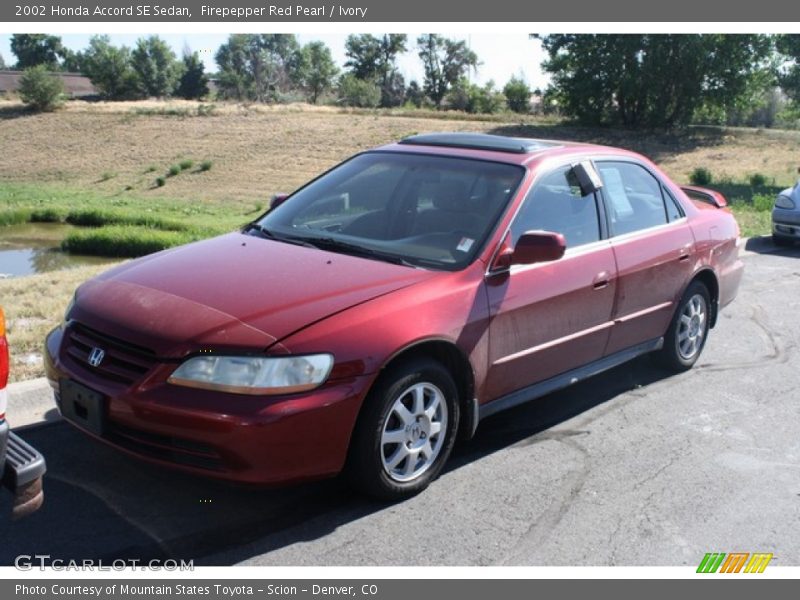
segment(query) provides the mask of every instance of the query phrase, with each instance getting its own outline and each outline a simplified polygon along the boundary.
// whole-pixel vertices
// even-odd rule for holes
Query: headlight
[[[795,208],[795,204],[793,200],[789,197],[784,195],[779,195],[776,200],[775,207],[785,209],[790,209],[790,210]]]
[[[178,385],[250,395],[284,394],[306,391],[319,386],[327,379],[333,364],[333,356],[328,354],[317,355],[273,357],[221,356],[199,356],[189,359],[178,367],[169,378],[167,382]]]

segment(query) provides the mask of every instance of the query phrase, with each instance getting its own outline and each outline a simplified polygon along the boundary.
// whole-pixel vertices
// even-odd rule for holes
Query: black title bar
[[[172,0],[149,2],[118,0],[83,1],[78,0],[4,0],[0,5],[0,21],[8,23],[107,22],[219,22],[242,23],[327,22],[664,22],[777,22],[789,25],[800,20],[800,6],[781,0],[761,0],[757,3],[732,0],[722,3],[717,0],[673,0],[669,2],[643,2],[639,0],[572,0],[568,2],[504,0],[401,0],[345,0],[337,2],[322,0],[291,1],[237,0]]]

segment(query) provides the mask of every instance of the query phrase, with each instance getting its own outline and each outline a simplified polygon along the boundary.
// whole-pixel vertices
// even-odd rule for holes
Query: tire
[[[773,245],[781,247],[786,247],[794,245],[794,240],[790,238],[785,237],[773,234],[772,237]]]
[[[459,418],[459,406],[457,389],[450,372],[435,360],[416,359],[397,366],[383,375],[368,395],[356,426],[350,448],[346,473],[351,485],[363,493],[380,499],[395,501],[410,497],[424,490],[439,474],[450,454],[456,437]]]
[[[710,295],[705,285],[698,281],[694,281],[689,286],[682,297],[665,336],[663,348],[654,355],[657,363],[670,370],[677,372],[685,371],[691,368],[697,361],[704,347],[708,334],[710,322]]]

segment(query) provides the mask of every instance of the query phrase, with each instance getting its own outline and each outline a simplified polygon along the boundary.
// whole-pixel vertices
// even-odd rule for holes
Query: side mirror
[[[572,174],[574,175],[583,196],[587,196],[597,192],[603,187],[603,183],[592,162],[587,160],[572,166]]]
[[[286,193],[279,193],[274,195],[273,195],[270,201],[269,206],[270,210],[274,209],[283,203],[290,195]]]
[[[563,235],[559,233],[544,231],[528,231],[521,235],[516,244],[513,251],[512,260],[512,264],[528,264],[558,260],[564,255],[566,248],[566,243]]]

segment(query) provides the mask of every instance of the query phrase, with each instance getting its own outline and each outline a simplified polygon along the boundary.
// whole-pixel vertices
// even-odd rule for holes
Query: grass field
[[[71,232],[62,245],[76,252],[131,256],[231,230],[261,214],[274,193],[290,191],[353,153],[419,132],[448,131],[474,131],[601,143],[633,149],[650,157],[678,182],[686,183],[695,167],[709,168],[719,189],[736,203],[735,212],[745,235],[765,234],[769,228],[769,207],[776,191],[793,183],[800,157],[800,132],[742,129],[696,128],[675,134],[645,133],[567,126],[554,121],[514,115],[495,115],[479,118],[459,113],[345,110],[302,105],[278,106],[168,102],[100,103],[69,102],[63,111],[45,114],[27,113],[17,103],[0,101],[0,235],[3,225],[29,221],[62,221],[89,227]],[[12,379],[19,380],[41,375],[40,345],[44,332],[58,322],[75,286],[104,267],[93,267],[0,281],[0,300],[7,312],[12,353]],[[768,184],[754,190],[748,182],[753,174],[763,175]]]

